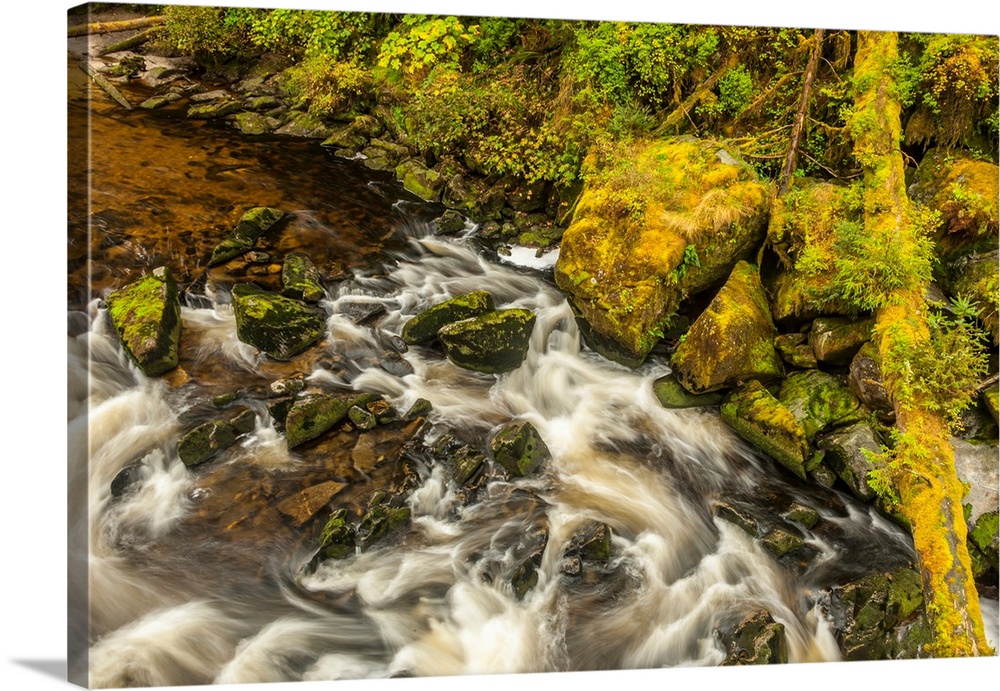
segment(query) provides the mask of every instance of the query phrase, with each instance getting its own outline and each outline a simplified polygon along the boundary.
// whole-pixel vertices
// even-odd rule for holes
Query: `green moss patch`
[[[741,437],[771,457],[792,472],[805,480],[806,474],[804,465],[810,454],[805,431],[795,416],[757,381],[752,381],[730,392],[721,406],[721,418]]]
[[[174,368],[178,363],[181,328],[179,295],[176,284],[169,270],[165,267],[159,267],[149,274],[129,284],[108,296],[107,301],[109,314],[124,351],[147,376],[158,376]]]
[[[480,372],[497,374],[517,369],[525,359],[530,345],[530,338],[536,318],[532,311],[521,309],[507,309],[487,313],[480,316],[455,322],[440,329],[438,335],[449,359],[458,366]]]
[[[493,311],[495,309],[493,297],[487,291],[474,291],[451,299],[427,309],[412,318],[405,323],[402,330],[402,338],[409,345],[427,344],[437,338],[440,329],[451,323]]]
[[[275,359],[286,360],[301,352],[316,342],[325,334],[326,316],[321,309],[309,307],[297,301],[272,292],[266,291],[253,284],[239,284],[233,287],[232,294],[237,336],[242,341],[254,346]]]

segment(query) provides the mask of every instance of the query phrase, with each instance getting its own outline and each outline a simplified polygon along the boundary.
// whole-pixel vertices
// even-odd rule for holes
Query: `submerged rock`
[[[550,451],[535,428],[525,420],[503,426],[490,441],[489,448],[494,461],[498,463],[514,476],[521,477],[528,475],[538,469],[550,456]]]
[[[495,309],[493,298],[487,291],[474,291],[448,300],[427,309],[413,317],[404,324],[401,336],[408,345],[426,344],[437,338],[440,329],[451,323],[490,312]]]
[[[308,256],[300,252],[292,252],[286,256],[282,268],[282,294],[289,297],[313,303],[323,299],[326,295],[319,272]]]
[[[307,306],[295,300],[264,290],[253,284],[238,284],[232,289],[233,309],[236,321],[236,330],[239,340],[254,346],[268,355],[279,360],[287,360],[314,344],[325,334],[326,316],[323,310]]]
[[[737,434],[803,479],[807,476],[804,465],[811,455],[804,428],[791,412],[775,398],[758,381],[752,381],[730,392],[721,406],[721,417]]]
[[[239,437],[253,430],[255,419],[253,411],[243,408],[225,418],[207,421],[186,432],[179,440],[177,449],[180,460],[189,468],[207,461],[234,444]]]
[[[452,323],[439,330],[438,335],[448,357],[455,365],[483,373],[499,374],[516,369],[521,365],[527,354],[536,317],[531,311],[522,309],[505,309]]]
[[[217,245],[214,249],[208,265],[213,266],[220,264],[249,250],[253,247],[254,242],[270,228],[285,216],[285,212],[275,208],[263,207],[256,207],[245,212],[229,236]]]
[[[109,314],[124,351],[147,376],[158,376],[176,367],[178,362],[181,327],[179,294],[173,276],[166,267],[160,267],[143,277],[114,292],[106,299]]]
[[[622,154],[628,161],[599,170],[597,157],[589,158],[584,173],[586,182],[571,224],[562,237],[560,254],[555,267],[555,282],[569,299],[588,345],[607,357],[632,367],[640,364],[655,345],[685,297],[700,292],[728,275],[738,259],[747,257],[762,240],[769,202],[769,188],[750,167],[727,154],[721,142],[680,137],[638,144],[635,150]]]
[[[694,322],[672,357],[671,364],[679,381],[689,392],[702,393],[727,388],[751,379],[773,379],[782,376],[783,368],[773,345],[776,332],[756,268],[745,262],[739,262],[723,287],[705,310]]]

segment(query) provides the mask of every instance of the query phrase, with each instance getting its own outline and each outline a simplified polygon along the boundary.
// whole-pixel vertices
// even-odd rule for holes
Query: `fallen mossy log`
[[[162,25],[166,22],[167,17],[163,15],[145,17],[137,19],[76,25],[69,27],[67,35],[69,38],[95,34],[111,33]]]
[[[108,54],[132,49],[152,39],[161,31],[161,27],[156,26],[137,33],[130,37],[109,45],[100,51],[98,55],[103,56]]]
[[[133,106],[117,88],[107,79],[102,75],[87,61],[81,61],[79,64],[80,68],[85,72],[110,96],[127,110],[132,110]]]
[[[926,610],[933,631],[929,652],[942,658],[993,654],[986,638],[967,545],[967,527],[962,504],[964,488],[957,476],[948,426],[931,399],[910,381],[906,366],[888,370],[884,381],[896,414],[897,440],[889,458],[887,479],[899,512],[910,526],[921,574]],[[855,109],[849,125],[854,142],[854,154],[863,172],[864,230],[881,245],[902,244],[911,245],[919,241],[920,235],[905,188],[903,159],[899,147],[901,129],[899,91],[893,81],[891,68],[898,58],[896,33],[859,31],[854,69]],[[875,313],[874,339],[883,363],[898,362],[905,354],[927,346],[930,336],[923,285],[915,279],[885,295]]]

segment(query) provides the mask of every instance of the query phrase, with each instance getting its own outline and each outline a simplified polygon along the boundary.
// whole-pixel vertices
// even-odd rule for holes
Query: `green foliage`
[[[720,80],[718,85],[719,97],[718,103],[722,112],[731,115],[736,115],[743,111],[749,104],[753,93],[753,83],[749,70],[741,64],[728,71]]]
[[[385,16],[372,13],[275,9],[261,14],[252,23],[250,35],[255,44],[269,50],[294,56],[318,57],[323,56],[337,60],[358,60],[370,54],[385,22]]]
[[[673,271],[671,277],[674,283],[678,283],[686,276],[687,272],[690,267],[701,267],[701,262],[697,252],[695,245],[689,244],[685,248],[680,264]]]
[[[906,339],[896,339],[896,345],[882,364],[886,376],[898,379],[896,388],[903,402],[920,400],[921,407],[941,414],[955,430],[960,427],[961,413],[975,401],[979,384],[988,371],[988,354],[983,333],[974,325],[978,305],[960,296],[953,303],[954,315],[931,313],[926,318],[931,337],[919,344]]]
[[[355,110],[366,110],[374,101],[374,79],[369,71],[351,62],[338,61],[330,55],[320,54],[306,59],[285,71],[283,85],[285,92],[297,106],[307,105],[310,113],[319,117],[326,117]]]
[[[169,6],[164,9],[167,40],[178,50],[197,56],[205,61],[217,61],[232,57],[244,57],[254,52],[255,48],[250,38],[253,24],[263,11],[247,8],[226,8],[191,6]]]
[[[455,69],[459,68],[462,55],[461,49],[470,45],[474,42],[479,31],[478,25],[465,26],[454,16],[445,17],[421,15],[406,15],[397,29],[390,32],[382,41],[377,60],[378,66],[410,75],[423,72],[436,65],[446,65]]]

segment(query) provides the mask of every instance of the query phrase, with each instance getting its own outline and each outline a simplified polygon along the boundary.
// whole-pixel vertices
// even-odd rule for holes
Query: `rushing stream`
[[[465,238],[435,238],[429,223],[441,210],[414,201],[389,178],[325,154],[312,142],[243,138],[216,126],[194,125],[170,114],[120,113],[102,101],[91,105],[91,208],[70,221],[94,233],[70,252],[70,492],[87,498],[71,518],[88,527],[90,683],[102,687],[628,668],[718,664],[726,655],[714,632],[763,607],[785,628],[790,662],[836,660],[839,652],[823,610],[822,591],[872,571],[907,564],[914,555],[904,532],[845,495],[803,484],[745,446],[711,410],[667,411],[652,396],[651,383],[669,369],[657,355],[636,371],[625,369],[584,348],[569,307],[544,270],[513,265],[484,250],[472,228]],[[422,397],[433,403],[427,442],[402,453],[418,480],[408,500],[413,519],[400,535],[354,556],[308,569],[320,525],[295,526],[276,508],[285,497],[331,478],[346,485],[333,504],[359,508],[372,491],[393,482],[393,464],[360,463],[357,438],[343,432],[291,453],[270,420],[261,392],[271,380],[304,371],[310,386],[380,393],[400,411]],[[274,280],[268,268],[238,276],[203,269],[205,258],[243,208],[278,205],[295,219],[262,248],[276,256],[301,248],[325,269],[327,280],[327,339],[290,364],[269,360],[238,340],[227,290],[235,280]],[[527,359],[518,370],[498,376],[462,371],[432,347],[396,347],[404,321],[431,305],[471,290],[489,290],[499,307],[525,307],[537,315]],[[170,266],[183,286],[181,367],[161,379],[147,379],[125,360],[99,297],[161,263]],[[428,448],[446,434],[482,445],[496,426],[527,419],[540,433],[553,455],[540,474],[513,482],[494,476],[478,501],[470,502]],[[818,510],[821,520],[808,534],[809,560],[778,562],[743,531],[714,514],[720,498],[768,514],[797,501]],[[177,436],[209,413],[211,396],[238,389],[256,414],[256,429],[219,457],[190,471],[176,456]],[[605,565],[580,574],[567,568],[564,552],[576,531],[594,521],[611,527],[611,556]],[[534,586],[519,600],[510,586],[510,574],[538,544],[544,544]],[[358,325],[348,314],[359,303],[380,304],[386,311],[372,326]],[[113,498],[110,483],[131,463],[138,479],[132,491]],[[399,423],[375,443],[389,445],[413,432]]]

